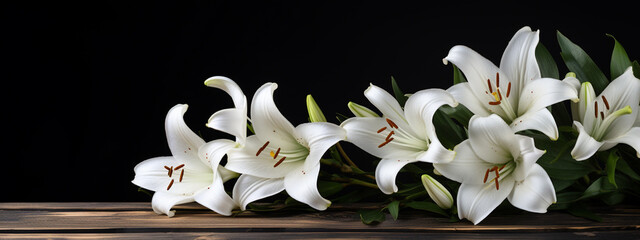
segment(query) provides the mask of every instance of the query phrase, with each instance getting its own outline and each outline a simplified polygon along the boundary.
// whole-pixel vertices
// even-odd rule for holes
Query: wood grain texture
[[[369,226],[361,223],[356,210],[374,205],[339,205],[322,212],[297,212],[257,213],[245,212],[233,217],[226,217],[216,214],[197,205],[191,204],[176,207],[176,216],[172,218],[154,213],[150,208],[150,203],[0,203],[0,238],[117,238],[200,238],[204,239],[229,238],[330,238],[342,238],[349,239],[366,237],[371,238],[433,237],[462,238],[558,238],[577,237],[618,238],[623,237],[640,238],[640,206],[622,206],[597,209],[597,213],[603,218],[603,222],[595,222],[575,217],[562,212],[551,212],[544,214],[525,213],[493,214],[478,225],[474,225],[467,221],[451,223],[447,219],[430,215],[424,212],[402,212],[396,222],[388,215],[386,221],[377,225]]]

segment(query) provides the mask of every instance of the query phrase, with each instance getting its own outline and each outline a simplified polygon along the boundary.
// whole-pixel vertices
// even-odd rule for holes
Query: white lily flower
[[[345,133],[343,129],[334,124],[324,122],[306,123],[295,127],[280,113],[273,100],[273,93],[278,85],[274,83],[266,83],[256,91],[251,104],[251,118],[254,130],[256,134],[247,138],[245,147],[229,151],[227,169],[243,174],[234,187],[233,195],[243,210],[250,202],[270,196],[284,190],[293,198],[319,210],[325,210],[331,202],[323,198],[318,192],[317,183],[320,167],[320,159],[327,149],[339,141],[345,139]]]
[[[223,183],[235,174],[218,165],[225,153],[236,144],[231,141],[223,139],[207,143],[192,131],[184,122],[183,116],[189,106],[182,104],[178,104],[169,110],[165,123],[165,129],[169,147],[173,156],[151,158],[138,164],[134,169],[136,175],[132,182],[141,187],[155,192],[152,199],[152,209],[159,214],[165,214],[172,218],[176,212],[171,210],[174,205],[196,201],[200,204],[222,215],[230,215],[232,210],[236,205],[234,200],[225,192]]]
[[[595,92],[591,84],[587,82],[583,83],[580,89],[580,102],[572,106],[574,114],[574,125],[579,131],[578,139],[571,153],[574,159],[581,161],[587,159],[597,152],[607,150],[620,143],[626,144],[634,148],[637,152],[638,157],[640,158],[640,124],[639,120],[640,114],[638,114],[640,97],[640,79],[636,78],[633,74],[632,68],[630,66],[623,74],[611,82],[602,92],[599,96],[595,97]]]
[[[493,114],[487,117],[472,116],[469,125],[469,138],[458,145],[454,150],[457,153],[454,160],[448,163],[434,163],[434,167],[447,178],[462,183],[458,191],[457,200],[458,215],[460,219],[466,218],[476,224],[488,216],[506,197],[513,206],[527,211],[539,213],[544,213],[550,205],[556,201],[555,191],[552,182],[543,168],[536,163],[539,157],[543,155],[545,151],[537,149],[532,138],[516,134],[499,116]]]
[[[569,79],[561,81],[549,78],[542,78],[538,64],[535,57],[535,50],[539,40],[539,31],[532,32],[529,27],[523,27],[512,38],[502,56],[499,68],[490,61],[466,46],[454,46],[443,60],[445,64],[452,61],[465,75],[468,82],[456,84],[447,90],[473,113],[482,116],[488,116],[495,113],[508,123],[516,132],[524,130],[538,130],[554,140],[558,138],[558,131],[553,117],[546,107],[561,101],[570,99],[574,102],[578,100],[577,91],[566,82],[575,80]]]
[[[420,161],[427,162],[447,162],[454,158],[455,152],[445,149],[438,139],[432,121],[433,115],[439,107],[446,104],[453,107],[458,104],[450,93],[440,89],[429,89],[420,91],[410,96],[403,109],[392,95],[375,85],[371,85],[364,93],[368,100],[384,115],[380,117],[354,117],[343,122],[342,126],[347,132],[347,140],[369,153],[382,159],[376,169],[375,175],[378,186],[383,193],[390,194],[398,191],[395,181],[397,175],[401,168],[409,163]]]

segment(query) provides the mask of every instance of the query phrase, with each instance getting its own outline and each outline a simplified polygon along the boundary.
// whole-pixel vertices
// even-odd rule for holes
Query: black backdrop
[[[3,113],[3,151],[0,201],[149,201],[132,183],[134,165],[151,157],[169,155],[163,128],[165,113],[176,103],[187,103],[190,107],[185,116],[186,122],[207,140],[225,136],[205,127],[206,120],[214,111],[231,106],[230,98],[220,90],[205,87],[202,82],[210,76],[223,75],[234,79],[243,89],[249,100],[260,85],[266,82],[280,83],[274,97],[281,111],[296,125],[306,120],[305,95],[312,94],[332,122],[336,112],[348,114],[347,101],[369,104],[362,94],[370,82],[390,90],[390,76],[395,76],[405,93],[433,87],[446,88],[451,84],[452,67],[443,65],[441,60],[452,46],[463,43],[497,63],[511,36],[524,25],[541,30],[541,39],[559,63],[561,75],[567,71],[561,63],[555,33],[557,29],[588,51],[606,74],[613,42],[605,33],[611,33],[624,45],[632,60],[640,57],[640,46],[637,16],[631,7],[607,1],[594,6],[578,5],[553,5],[522,1],[515,6],[439,2],[437,6],[400,4],[389,1],[374,4],[369,1],[333,2],[320,1],[299,3],[226,1],[178,2],[132,1],[121,3],[86,1],[82,3],[29,3],[2,5],[1,10],[1,70]],[[372,158],[363,154],[355,159],[365,165]]]

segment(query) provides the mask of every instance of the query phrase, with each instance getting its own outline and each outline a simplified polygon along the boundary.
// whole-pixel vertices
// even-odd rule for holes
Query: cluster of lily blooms
[[[233,99],[234,107],[218,111],[209,118],[207,127],[234,135],[235,139],[218,139],[206,142],[185,125],[183,117],[188,105],[179,104],[170,109],[166,117],[165,129],[172,156],[151,158],[136,165],[134,184],[155,192],[152,199],[153,211],[173,217],[172,206],[194,201],[222,215],[230,215],[233,209],[245,210],[247,204],[276,194],[284,190],[294,199],[318,210],[324,210],[332,203],[320,195],[317,186],[321,158],[330,147],[340,141],[347,141],[381,159],[375,170],[375,177],[379,190],[386,194],[397,192],[396,176],[404,165],[418,161],[432,163],[439,174],[461,183],[456,200],[459,219],[465,218],[477,225],[506,199],[515,207],[532,212],[543,213],[557,200],[554,187],[547,173],[536,161],[546,152],[535,147],[533,138],[517,133],[524,130],[536,130],[554,140],[558,138],[558,129],[548,106],[567,100],[571,100],[575,128],[580,132],[571,153],[577,161],[588,159],[597,151],[607,150],[620,143],[629,145],[640,153],[640,123],[638,109],[640,94],[640,82],[629,69],[616,79],[597,97],[590,83],[582,83],[570,73],[562,80],[542,77],[535,55],[540,33],[525,27],[517,31],[509,43],[498,66],[466,46],[454,46],[443,60],[446,65],[450,61],[465,74],[467,82],[459,83],[447,89],[425,89],[412,94],[403,106],[388,92],[374,85],[369,86],[363,93],[381,115],[361,105],[350,103],[349,108],[355,116],[338,125],[326,122],[310,122],[295,126],[282,115],[273,101],[273,94],[277,87],[275,83],[265,83],[254,93],[249,116],[246,97],[238,85],[229,78],[217,76],[206,80],[205,85],[223,90]],[[432,119],[437,109],[444,105],[454,107],[461,103],[474,114],[468,125],[468,138],[451,150],[444,147],[438,139]],[[442,208],[450,208],[454,201],[449,191],[427,174],[422,180],[431,198]],[[237,177],[231,196],[226,192],[223,183]],[[249,118],[255,134],[247,136],[247,123]],[[219,165],[225,154],[228,160],[225,166]]]

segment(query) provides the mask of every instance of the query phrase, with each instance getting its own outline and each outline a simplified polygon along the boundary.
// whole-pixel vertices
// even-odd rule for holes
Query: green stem
[[[358,185],[375,189],[379,189],[377,185],[375,184],[366,182],[361,180],[355,179],[350,179],[349,183],[351,184]]]
[[[350,167],[352,168],[354,173],[362,175],[371,179],[375,180],[375,177],[371,175],[367,174],[356,165],[348,156],[344,150],[341,146],[340,143],[336,143],[335,145],[337,150]]]
[[[373,183],[371,183],[357,179],[352,178],[340,177],[336,175],[335,175],[331,177],[331,180],[334,181],[346,183],[354,185],[358,185],[375,189],[379,189],[377,185]]]
[[[404,200],[405,200],[405,201],[414,199],[418,197],[426,195],[427,193],[426,191],[422,191],[417,193],[416,193],[406,196]]]
[[[335,147],[336,146],[340,154],[349,165],[353,168],[361,171],[353,161],[347,156],[345,151],[344,150],[341,146],[340,143],[336,143]]]

